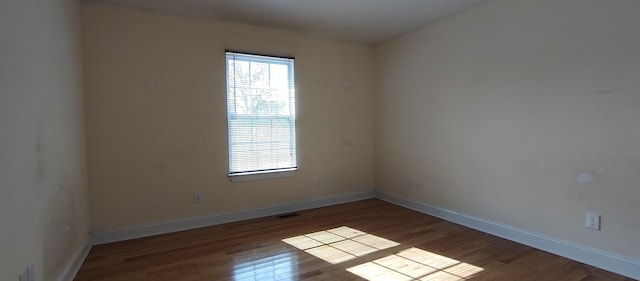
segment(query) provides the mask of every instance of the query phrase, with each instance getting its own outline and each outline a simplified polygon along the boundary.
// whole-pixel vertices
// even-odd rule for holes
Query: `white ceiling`
[[[484,0],[86,0],[96,2],[139,8],[186,16],[218,21],[228,21],[302,32],[307,34],[353,41],[369,44],[374,44],[389,39],[417,28],[453,13],[469,7]]]

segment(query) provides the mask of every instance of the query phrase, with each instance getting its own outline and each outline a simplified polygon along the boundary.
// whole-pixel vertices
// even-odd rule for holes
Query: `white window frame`
[[[232,51],[226,51],[226,81],[227,89],[226,94],[227,98],[228,146],[228,153],[229,169],[227,174],[232,182],[265,179],[291,176],[295,175],[298,169],[297,164],[297,141],[295,115],[294,62],[294,58],[277,57],[273,56],[251,54]],[[230,62],[233,60],[266,63],[270,65],[287,65],[288,99],[292,99],[287,104],[289,107],[288,113],[281,115],[278,113],[272,116],[268,116],[260,118],[259,113],[249,114],[238,113],[238,108],[232,108],[238,106],[238,100],[236,94],[238,89],[236,80],[231,80]],[[291,138],[288,139],[289,145],[288,149],[294,154],[290,156],[293,165],[265,167],[260,169],[238,170],[233,169],[235,163],[236,168],[240,162],[234,162],[234,155],[238,156],[233,149],[234,141],[232,135],[233,128],[239,128],[232,125],[232,121],[239,117],[245,117],[254,120],[267,120],[276,119],[280,120],[285,119],[289,123],[288,127]],[[271,69],[269,69],[269,75],[271,75]],[[250,135],[255,136],[252,132]],[[249,88],[253,88],[252,84]]]

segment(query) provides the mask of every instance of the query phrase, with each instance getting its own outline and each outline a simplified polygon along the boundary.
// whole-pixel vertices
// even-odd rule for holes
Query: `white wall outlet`
[[[414,178],[411,178],[409,181],[409,188],[411,189],[415,189],[416,187],[416,183]]]
[[[600,223],[601,215],[597,213],[591,212],[587,212],[586,215],[586,227],[590,229],[599,230],[600,230],[601,226]]]
[[[319,179],[316,179],[315,183],[315,187],[318,188],[322,188],[324,186],[323,181],[321,178],[317,178]]]
[[[201,203],[202,201],[202,193],[200,192],[194,192],[193,202],[196,203]]]

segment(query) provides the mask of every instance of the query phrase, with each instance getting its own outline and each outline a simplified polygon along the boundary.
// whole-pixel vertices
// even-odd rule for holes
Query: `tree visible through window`
[[[227,101],[229,152],[229,176],[269,172],[288,171],[296,169],[295,101],[294,78],[294,59],[245,54],[232,52],[226,52],[227,70]]]

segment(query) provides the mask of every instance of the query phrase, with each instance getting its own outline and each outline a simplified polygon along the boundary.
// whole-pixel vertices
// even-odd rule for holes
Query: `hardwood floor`
[[[633,280],[615,274],[484,233],[378,200],[373,199],[298,212],[299,216],[285,218],[269,217],[102,245],[93,247],[74,281],[99,281],[148,280],[160,281],[263,280],[496,280]]]

